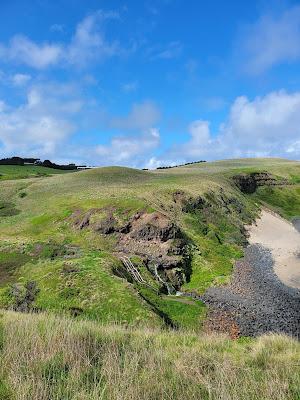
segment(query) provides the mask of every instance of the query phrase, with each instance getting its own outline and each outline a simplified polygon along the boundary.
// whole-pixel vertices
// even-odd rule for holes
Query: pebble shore
[[[268,332],[283,333],[300,338],[300,290],[287,286],[280,281],[273,269],[273,259],[270,251],[262,246],[257,244],[248,246],[245,250],[245,254],[244,258],[236,263],[231,281],[227,286],[210,288],[200,298],[205,304],[209,306],[210,312],[209,324],[211,330],[222,330],[220,325],[224,325],[224,315],[229,321],[229,325],[234,326],[238,336],[257,336]]]

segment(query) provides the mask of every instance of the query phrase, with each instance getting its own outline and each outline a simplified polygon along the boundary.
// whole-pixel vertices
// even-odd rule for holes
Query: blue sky
[[[203,159],[209,160],[250,156],[279,156],[294,159],[300,159],[300,1],[237,1],[129,0],[125,1],[77,0],[2,0],[0,4],[1,23],[0,30],[0,155],[38,156],[61,162],[74,162],[98,165],[123,165],[154,168],[160,165],[174,164]]]

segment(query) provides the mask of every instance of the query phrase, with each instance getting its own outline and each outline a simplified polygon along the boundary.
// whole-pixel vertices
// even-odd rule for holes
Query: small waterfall
[[[174,290],[173,286],[168,283],[169,282],[164,281],[160,275],[158,274],[157,265],[154,265],[154,269],[153,269],[155,277],[156,277],[158,281],[162,283],[163,286],[167,288],[168,295],[170,295],[174,294]]]
[[[146,285],[147,286],[154,290],[157,290],[147,283],[138,270],[134,265],[130,259],[131,258],[127,257],[124,256],[120,258],[127,271],[135,282]],[[162,278],[158,272],[158,268],[155,264],[152,270],[155,277],[167,290],[168,295],[172,295],[176,293],[176,292],[173,286]]]

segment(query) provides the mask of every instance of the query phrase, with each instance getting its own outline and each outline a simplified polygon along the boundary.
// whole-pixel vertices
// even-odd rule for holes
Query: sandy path
[[[267,210],[263,210],[259,219],[257,220],[255,225],[248,227],[248,231],[250,235],[249,240],[249,244],[260,244],[271,251],[274,262],[274,271],[283,283],[291,287],[300,289],[300,232],[289,222],[277,215]]]

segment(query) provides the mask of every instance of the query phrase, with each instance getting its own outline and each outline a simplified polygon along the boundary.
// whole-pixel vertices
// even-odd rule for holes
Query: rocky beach
[[[255,336],[269,332],[285,333],[296,337],[300,337],[300,260],[299,256],[300,234],[292,224],[273,213],[263,209],[260,217],[255,224],[248,228],[249,238],[249,245],[245,250],[244,258],[236,263],[231,281],[227,286],[209,289],[201,299],[211,308],[210,317],[207,323],[207,329],[228,332],[233,336]]]

